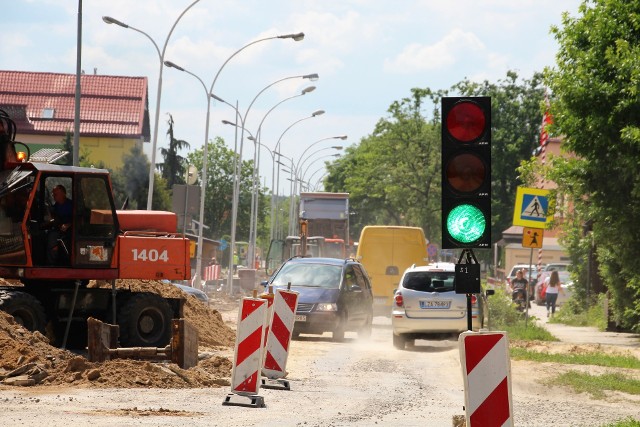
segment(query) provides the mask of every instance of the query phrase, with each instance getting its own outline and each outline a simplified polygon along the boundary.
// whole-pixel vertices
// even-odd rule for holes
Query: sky
[[[166,44],[163,60],[173,62],[194,75],[165,66],[163,70],[156,162],[162,162],[159,149],[168,145],[166,133],[169,114],[174,118],[174,136],[190,143],[192,149],[202,149],[206,136],[207,91],[213,86],[213,93],[238,109],[244,121],[245,134],[260,136],[260,180],[270,188],[274,168],[273,151],[283,154],[304,180],[316,185],[325,172],[324,163],[341,151],[330,147],[354,145],[372,133],[378,120],[388,117],[387,108],[394,102],[410,96],[412,88],[446,89],[465,79],[496,82],[513,69],[523,79],[554,64],[557,44],[550,32],[551,25],[560,25],[563,11],[576,16],[580,0],[266,0],[198,0],[98,0],[83,0],[81,62],[83,71],[102,75],[143,76],[148,78],[149,111],[153,133],[162,50]],[[0,70],[76,73],[78,1],[48,0],[12,0],[5,3],[0,19],[4,39],[0,46]],[[235,108],[215,100],[210,105],[209,139],[221,136],[230,148],[237,150],[235,127],[221,121],[237,122]],[[255,143],[244,140],[241,157],[245,160],[254,159]],[[131,26],[127,29],[103,22],[102,17],[107,15]],[[305,32],[303,41],[270,37]],[[310,81],[299,76],[318,73],[318,81]],[[145,152],[150,157],[152,143],[145,143]],[[302,95],[303,89],[315,85],[315,90]],[[288,191],[288,184],[280,183],[281,193]],[[321,109],[325,114],[312,116]],[[346,135],[346,140],[333,138]]]

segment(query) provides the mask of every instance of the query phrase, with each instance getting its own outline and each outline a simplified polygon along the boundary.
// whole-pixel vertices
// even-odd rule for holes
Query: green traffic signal
[[[457,206],[449,212],[446,221],[446,225],[447,231],[451,238],[463,244],[467,244],[472,243],[482,237],[486,228],[485,216],[481,210],[475,206],[468,204],[463,204]]]

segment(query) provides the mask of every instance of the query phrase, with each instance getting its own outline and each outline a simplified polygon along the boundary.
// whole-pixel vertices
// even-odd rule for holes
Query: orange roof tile
[[[45,134],[62,135],[69,130],[73,130],[74,122],[75,90],[75,74],[69,74],[13,71],[0,71],[0,108],[5,109],[15,119],[18,134]],[[146,141],[150,140],[149,118],[147,100],[147,77],[137,77],[94,75],[83,74],[81,78],[80,125],[81,136],[94,136],[128,138],[142,138]],[[53,118],[44,118],[43,109],[53,109]]]

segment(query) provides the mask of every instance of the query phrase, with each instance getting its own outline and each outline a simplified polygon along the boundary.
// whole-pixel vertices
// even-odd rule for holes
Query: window
[[[413,273],[408,273],[405,277],[403,285],[404,288],[423,292],[446,292],[454,290],[454,273],[415,272]]]

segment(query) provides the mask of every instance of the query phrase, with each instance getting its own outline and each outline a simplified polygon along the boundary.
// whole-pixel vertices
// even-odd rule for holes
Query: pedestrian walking
[[[558,271],[553,270],[550,276],[545,279],[545,299],[547,311],[547,317],[551,317],[555,314],[556,308],[556,303],[559,293],[564,294],[559,277]]]

